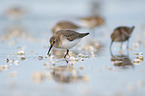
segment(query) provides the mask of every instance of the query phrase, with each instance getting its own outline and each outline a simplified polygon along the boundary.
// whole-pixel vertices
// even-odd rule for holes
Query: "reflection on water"
[[[133,64],[131,59],[127,56],[122,54],[123,55],[119,55],[113,56],[111,58],[112,64],[115,66],[120,67],[124,69],[131,67],[133,67]]]
[[[125,55],[121,53],[118,55],[113,55],[112,50],[110,50],[111,58],[112,63],[114,66],[119,67],[125,69],[131,67],[133,67],[134,66],[131,59],[129,57],[129,50],[127,50],[127,55]]]
[[[79,71],[73,66],[68,65],[66,66],[58,66],[53,68],[48,72],[41,72],[37,71],[39,72],[34,72],[32,78],[33,76],[33,81],[36,83],[40,83],[44,81],[45,80],[50,80],[52,77],[56,82],[65,83],[76,83],[80,81],[87,82],[89,81],[89,79],[87,75],[80,75]]]
[[[53,52],[53,56],[54,54],[56,58],[61,59],[59,58],[64,58],[64,56],[66,52],[66,50],[55,49],[54,47]],[[74,57],[79,54],[77,51],[72,50],[70,51],[69,52],[69,56],[73,56]]]
[[[141,33],[145,31],[139,28],[141,22],[143,22],[144,15],[143,11],[144,5],[136,0],[130,1],[118,1],[114,0],[95,2],[98,0],[88,0],[69,1],[65,0],[65,2],[55,0],[50,3],[45,3],[50,1],[43,2],[38,0],[29,0],[29,2],[25,2],[17,0],[13,1],[13,3],[20,3],[25,6],[25,8],[19,7],[11,7],[7,5],[14,5],[5,1],[7,0],[2,0],[5,2],[5,6],[1,4],[0,13],[0,36],[2,41],[0,41],[0,62],[0,91],[1,89],[0,95],[11,96],[31,96],[35,95],[40,96],[46,96],[50,94],[54,96],[58,95],[63,96],[67,93],[71,96],[114,96],[118,95],[125,96],[144,96],[145,83],[144,71],[145,73],[144,54],[144,44],[145,46],[144,38],[141,38],[141,43],[136,43],[138,36],[144,37],[143,33]],[[86,23],[87,28],[78,28],[79,32],[90,32],[90,38],[84,38],[77,46],[70,50],[68,58],[64,59],[64,57],[66,50],[53,49],[52,56],[48,57],[46,55],[47,48],[49,45],[48,41],[51,35],[52,24],[57,21],[66,19],[72,21],[73,18],[78,17],[95,16],[103,16],[102,20],[98,21],[99,24],[95,26],[93,25],[97,24],[95,20],[87,19],[93,24]],[[133,33],[130,42],[130,56],[124,54],[114,55],[110,56],[108,48],[111,41],[110,38],[110,34],[115,27],[119,25],[124,25],[124,24],[129,26],[133,25],[137,26]],[[96,28],[95,32],[102,32],[103,34],[107,34],[106,36],[98,34],[93,34],[93,32],[89,31],[88,26],[91,28],[92,26]],[[92,5],[90,14],[84,12],[87,10],[88,6],[86,6],[84,1],[88,1],[86,4],[90,4],[93,1]],[[104,14],[96,13],[98,9],[100,11],[101,7],[104,7]],[[104,17],[107,24],[108,29],[104,28]],[[13,45],[12,40],[16,41],[15,46],[7,46],[7,44]],[[138,44],[138,48],[131,47],[131,44]],[[70,2],[77,6],[79,9],[69,5]],[[62,85],[63,89],[58,90],[58,85]],[[124,71],[117,70],[115,69],[129,69]],[[26,8],[31,12],[26,14]],[[115,53],[115,46],[112,50],[113,53]],[[138,55],[132,55],[135,51]],[[80,20],[76,19],[79,20],[74,24],[80,23]],[[7,10],[7,12],[2,12],[2,10]],[[135,7],[141,4],[141,7]],[[66,5],[64,7],[58,5]],[[8,18],[2,17],[6,15]],[[8,86],[13,84],[16,86]],[[59,9],[64,10],[59,12]],[[123,49],[120,53],[124,52]],[[37,84],[34,83],[39,83],[39,87]],[[125,5],[123,7],[119,5]],[[27,16],[24,19],[23,16]],[[30,41],[36,41],[34,42],[28,42]],[[65,18],[68,16],[70,18]],[[84,94],[82,95],[82,91]],[[50,4],[53,3],[54,5]],[[14,22],[19,21],[21,22]],[[88,89],[90,90],[83,90]]]
[[[97,55],[101,55],[99,54],[103,51],[104,45],[102,43],[97,40],[89,38],[90,39],[86,39],[88,40],[83,44],[80,46],[79,45],[79,50],[85,52],[91,57],[96,57]]]
[[[73,82],[74,83],[79,81],[79,79],[81,79],[79,75],[79,73],[74,67],[62,66],[58,66],[60,67],[56,67],[53,69],[52,76],[53,74],[53,79],[57,82],[68,83]]]

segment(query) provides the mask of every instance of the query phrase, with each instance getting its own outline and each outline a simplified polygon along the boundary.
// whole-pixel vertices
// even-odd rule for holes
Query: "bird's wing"
[[[80,33],[70,30],[60,30],[55,33],[58,34],[60,36],[61,35],[67,38],[67,40],[72,41],[78,38],[79,38]]]
[[[121,35],[122,35],[120,31],[121,30],[114,30],[113,34],[111,35],[111,39],[114,41],[118,40],[118,37],[119,39]]]

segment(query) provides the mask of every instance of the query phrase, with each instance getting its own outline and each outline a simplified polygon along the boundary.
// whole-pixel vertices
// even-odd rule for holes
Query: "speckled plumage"
[[[72,41],[76,39],[81,38],[89,34],[90,33],[81,33],[83,34],[70,30],[61,30],[57,31],[54,35],[61,37],[63,36],[64,38],[65,36],[67,40]]]
[[[57,47],[55,48],[67,49],[67,55],[69,50],[69,49],[73,47],[77,44],[79,43],[77,42],[81,41],[79,40],[85,36],[86,36],[90,33],[79,33],[75,31],[69,30],[61,30],[57,31],[50,39],[50,42],[51,46],[48,52],[48,55],[50,50],[51,50],[52,46]],[[65,56],[66,58],[66,55]]]

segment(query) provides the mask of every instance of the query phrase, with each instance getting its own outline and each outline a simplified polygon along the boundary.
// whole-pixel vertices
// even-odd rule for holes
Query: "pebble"
[[[44,58],[42,56],[38,56],[38,60],[42,60]]]
[[[2,65],[0,66],[1,70],[8,70],[9,68],[9,66],[7,65]]]
[[[78,62],[78,58],[77,58],[74,60]]]
[[[60,61],[56,60],[56,64],[57,63]]]
[[[48,60],[47,62],[44,63],[44,66],[48,66],[49,64]]]
[[[9,62],[11,66],[13,63],[13,61],[11,60]]]
[[[75,57],[70,57],[70,61],[75,61]]]
[[[144,58],[143,56],[142,56],[138,56],[137,59],[139,59],[142,63]]]
[[[81,59],[81,62],[85,61],[83,60],[85,59]]]
[[[69,56],[75,57],[75,56],[72,51],[69,51]]]
[[[35,51],[31,50],[29,51],[32,53]]]
[[[143,54],[143,52],[141,52],[138,54],[142,56]]]
[[[78,57],[87,58],[90,56],[86,55],[85,55],[81,53],[80,54],[79,52]]]
[[[22,62],[23,61],[26,59],[23,55],[21,58]]]
[[[133,62],[134,64],[139,65],[140,63],[140,59],[135,59]]]
[[[85,55],[81,53],[80,53],[79,52],[78,57],[81,57]]]
[[[9,59],[8,58],[5,59],[6,61],[7,64],[9,61]]]
[[[19,51],[18,50],[17,55],[24,55],[26,53],[23,51]]]
[[[135,56],[140,55],[138,53],[134,53]]]
[[[19,61],[17,60],[15,60],[14,63],[15,65],[19,65]]]
[[[52,66],[55,66],[55,64],[52,64]]]
[[[53,59],[54,59],[54,56],[51,56],[48,58]]]

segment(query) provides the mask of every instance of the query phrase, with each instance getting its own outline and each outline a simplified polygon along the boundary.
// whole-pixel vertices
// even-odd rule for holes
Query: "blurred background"
[[[49,95],[58,96],[87,96],[89,95],[94,96],[98,95],[101,96],[145,96],[145,64],[144,60],[145,38],[145,0],[10,0],[0,0],[0,91],[0,96],[45,96]],[[70,53],[70,58],[68,64],[63,58],[64,54],[66,50],[59,50],[54,48],[51,53],[53,54],[50,58],[46,56],[49,46],[49,39],[53,34],[53,30],[60,21],[67,21],[71,22],[77,26],[80,26],[75,30],[78,32],[89,32],[90,35],[82,39],[78,45],[71,49]],[[109,49],[109,45],[111,42],[110,36],[114,29],[119,26],[125,26],[132,27],[134,24],[135,28],[132,34],[130,40],[130,49],[126,50],[125,42],[123,46],[123,50],[120,51],[119,47],[120,43],[115,43],[112,48],[113,52],[113,56],[111,56]],[[94,26],[90,24],[93,24],[87,22],[91,19],[84,19],[93,16],[97,16],[96,21],[101,22]]]

